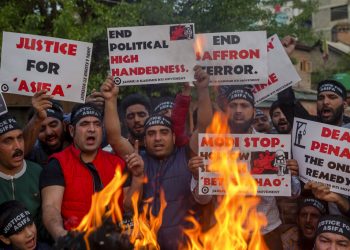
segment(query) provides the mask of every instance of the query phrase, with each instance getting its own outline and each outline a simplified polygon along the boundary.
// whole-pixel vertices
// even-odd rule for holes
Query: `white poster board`
[[[264,31],[249,31],[245,32],[233,32],[196,34],[195,49],[197,64],[201,65],[207,72],[210,76],[210,83],[213,85],[231,85],[254,84],[258,84],[263,82],[267,82],[268,78],[266,32]]]
[[[81,103],[85,103],[86,92],[88,81],[92,50],[92,44],[83,42],[42,36],[8,32],[3,32],[3,38],[1,60],[0,85],[2,92],[12,93],[21,95],[32,96],[37,92],[43,89],[48,90],[47,94],[52,95],[54,99]]]
[[[199,156],[204,157],[204,163],[207,167],[210,163],[211,152],[215,152],[226,151],[225,157],[231,157],[235,151],[239,150],[239,161],[247,163],[250,172],[258,183],[258,195],[265,196],[291,196],[291,175],[286,166],[286,160],[290,158],[290,135],[258,134],[199,134]],[[222,195],[226,193],[221,186],[219,181],[220,177],[217,173],[208,172],[206,167],[203,171],[199,170],[199,193],[206,195]],[[232,153],[227,154],[227,150]]]
[[[292,142],[293,158],[298,161],[300,178],[303,182],[314,181],[323,183],[329,186],[333,192],[349,195],[350,189],[350,135],[350,129],[325,124],[298,118],[295,118],[294,121],[292,133]]]
[[[193,68],[196,64],[193,47],[194,39],[194,24],[178,24],[174,25],[140,26],[135,27],[107,28],[108,38],[109,60],[111,74],[114,78],[115,83],[121,86],[167,83],[188,82],[194,81],[194,73]]]

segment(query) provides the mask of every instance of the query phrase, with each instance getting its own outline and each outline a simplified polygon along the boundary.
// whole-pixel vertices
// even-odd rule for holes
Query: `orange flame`
[[[197,35],[196,34],[195,40],[193,46],[195,53],[195,54],[198,58],[198,54],[200,58],[203,53],[203,48],[205,44],[205,40],[203,36]]]
[[[215,220],[215,225],[206,232],[202,232],[200,224],[192,217],[188,220],[193,223],[194,227],[184,231],[189,239],[187,248],[195,250],[204,249],[213,249],[218,248],[223,249],[256,250],[267,249],[260,232],[261,227],[266,225],[266,218],[261,214],[257,212],[256,207],[260,199],[256,196],[257,190],[257,183],[248,171],[246,164],[237,162],[239,152],[235,152],[234,157],[234,161],[228,157],[222,157],[222,152],[216,156],[215,151],[210,162],[210,171],[218,172],[223,179],[223,186],[227,195],[216,197],[217,207],[214,214]],[[223,114],[216,113],[210,126],[207,130],[207,133],[223,134],[230,133],[228,125],[227,117]],[[226,150],[228,156],[231,149]]]
[[[153,215],[149,206],[149,202],[146,202],[143,208],[143,211],[139,216],[137,208],[137,203],[139,194],[135,193],[132,198],[133,207],[135,212],[133,217],[134,225],[134,229],[131,235],[130,240],[134,245],[134,249],[144,249],[145,245],[149,249],[155,249],[159,250],[160,247],[157,241],[157,233],[162,223],[164,208],[165,210],[166,204],[164,192],[161,192],[160,197],[160,203],[161,201],[160,211],[157,217]],[[146,218],[149,217],[149,219]]]
[[[90,250],[88,238],[90,234],[99,227],[102,226],[104,218],[111,218],[114,223],[120,223],[122,220],[122,211],[119,205],[118,200],[122,193],[122,186],[128,176],[122,174],[119,168],[117,166],[116,174],[109,184],[102,190],[92,196],[92,204],[88,214],[84,216],[83,220],[75,230],[82,232],[85,232],[84,238],[88,250]],[[134,226],[131,234],[128,232],[129,228],[122,227],[122,233],[130,234],[130,242],[134,245],[134,249],[160,249],[160,248],[157,242],[157,233],[162,223],[163,213],[166,206],[165,197],[163,191],[160,198],[161,206],[158,216],[156,217],[151,214],[148,203],[146,203],[141,214],[138,213],[138,207],[139,193],[135,192],[132,197],[132,204],[134,212],[133,220]]]

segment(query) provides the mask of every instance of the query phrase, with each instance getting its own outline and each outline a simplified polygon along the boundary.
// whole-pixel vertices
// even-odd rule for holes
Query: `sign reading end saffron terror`
[[[339,127],[317,122],[307,120],[295,117],[293,126],[292,137],[293,156],[298,161],[300,178],[303,182],[314,181],[323,183],[330,187],[331,191],[342,194],[349,195],[350,189],[350,150],[349,146],[350,140],[350,129]]]
[[[266,35],[266,31],[249,31],[245,32],[236,32],[214,33],[196,34],[195,49],[197,63],[203,67],[210,76],[210,80],[211,84],[220,85],[231,85],[254,84],[258,84],[263,82],[267,82],[268,78],[267,48]]]
[[[234,168],[238,168],[238,164],[234,164],[235,160],[246,163],[251,174],[257,183],[258,189],[257,194],[263,196],[291,196],[291,174],[287,167],[287,161],[290,157],[290,135],[254,134],[199,134],[199,155],[204,158],[205,169],[199,169],[199,193],[203,195],[224,195],[225,191],[222,185],[224,177],[218,173],[210,171],[210,164],[216,164],[226,162],[232,167],[232,173],[239,170]],[[236,158],[237,151],[239,151],[238,159]],[[251,186],[246,188],[251,190]],[[227,179],[232,177],[225,176]]]
[[[92,44],[84,42],[41,36],[8,32],[3,32],[3,39],[1,59],[0,84],[1,91],[22,95],[32,96],[39,91],[45,89],[48,95],[52,95],[54,99],[81,103],[85,102],[86,92],[88,81],[92,50]]]
[[[194,81],[194,75],[193,68],[196,63],[193,49],[194,37],[194,24],[177,24],[175,25],[141,26],[135,27],[111,28],[107,30],[108,36],[109,56],[110,70],[116,84],[122,86],[166,83],[189,82]]]

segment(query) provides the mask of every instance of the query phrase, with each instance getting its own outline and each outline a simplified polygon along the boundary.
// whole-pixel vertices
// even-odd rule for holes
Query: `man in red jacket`
[[[128,183],[124,184],[123,195],[119,201],[119,205],[126,210],[131,209],[131,196],[133,192],[141,190],[143,177],[143,161],[128,141],[120,136],[116,140],[115,144],[119,146],[116,155],[101,150],[103,117],[101,112],[94,104],[80,104],[73,108],[71,116],[71,123],[68,130],[73,138],[73,143],[62,151],[53,155],[42,173],[40,181],[40,185],[42,196],[43,222],[49,232],[55,240],[62,236],[66,235],[67,231],[77,227],[83,218],[89,211],[91,204],[91,197],[93,193],[101,190],[111,181],[114,176],[116,167],[123,171],[126,163],[132,175],[132,181]],[[105,99],[105,115],[116,117],[116,114],[111,113],[116,104],[117,89],[105,84],[101,87],[101,91]],[[120,126],[118,119],[118,123],[113,126]]]

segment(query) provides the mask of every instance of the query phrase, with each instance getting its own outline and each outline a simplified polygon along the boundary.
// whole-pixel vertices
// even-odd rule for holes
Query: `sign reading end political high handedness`
[[[92,50],[92,44],[88,43],[70,40],[35,35],[7,32],[3,32],[0,80],[1,91],[22,95],[33,96],[36,92],[46,89],[48,95],[52,95],[54,99],[81,103],[85,102],[86,92],[88,81]]]
[[[314,181],[323,183],[330,187],[331,191],[349,196],[350,188],[350,150],[349,146],[350,140],[350,129],[330,125],[326,124],[298,118],[294,118],[294,122],[292,136],[292,143],[293,157],[298,161],[300,178],[303,182]]]
[[[167,83],[188,82],[194,81],[194,73],[193,68],[196,63],[193,47],[195,30],[193,23],[187,24],[164,25],[150,26],[108,28],[107,32],[108,36],[109,61],[111,74],[114,78],[115,83],[121,86]]]
[[[239,153],[237,161],[246,163],[249,170],[256,182],[258,187],[258,195],[265,196],[291,196],[291,176],[290,172],[287,168],[287,161],[290,157],[290,135],[256,134],[199,134],[199,156],[204,157],[205,170],[199,170],[199,193],[205,195],[222,195],[226,193],[222,185],[222,178],[232,178],[228,176],[222,176],[218,173],[209,171],[212,159],[221,159],[225,157],[228,161],[232,170],[239,167],[235,163],[236,151],[239,151]],[[248,190],[252,190],[252,187],[244,187]]]

